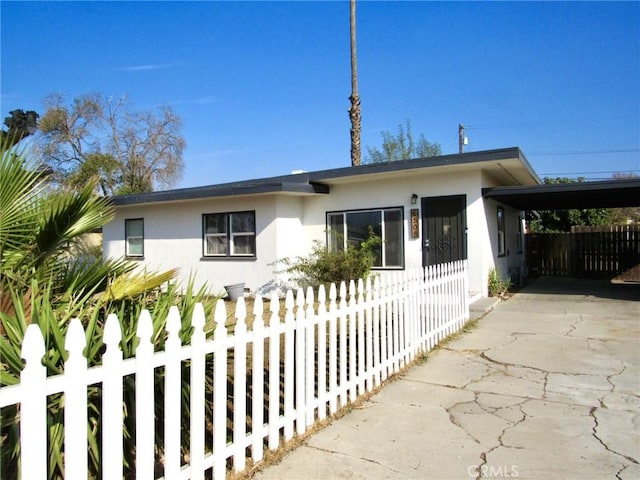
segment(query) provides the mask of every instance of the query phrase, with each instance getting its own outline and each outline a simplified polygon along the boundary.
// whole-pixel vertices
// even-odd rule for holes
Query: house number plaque
[[[411,238],[414,239],[419,238],[419,210],[417,209],[411,209],[410,213],[411,215]]]

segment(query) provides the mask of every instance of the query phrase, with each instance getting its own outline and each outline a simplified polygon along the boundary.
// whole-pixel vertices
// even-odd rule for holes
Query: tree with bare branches
[[[135,111],[127,98],[106,98],[100,94],[87,94],[75,98],[70,106],[65,106],[63,95],[53,94],[45,102],[46,110],[40,121],[38,139],[44,161],[53,171],[53,180],[63,185],[79,188],[96,179],[101,194],[106,195],[141,193],[174,186],[181,177],[184,167],[182,156],[185,145],[181,132],[182,119],[168,106],[159,107],[159,111]]]

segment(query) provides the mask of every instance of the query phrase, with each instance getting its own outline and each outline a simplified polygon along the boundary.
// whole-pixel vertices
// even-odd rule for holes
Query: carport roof
[[[483,196],[512,206],[521,210],[577,209],[590,208],[601,208],[634,207],[640,206],[640,178],[581,182],[565,184],[548,184],[517,186],[503,186],[483,189]]]

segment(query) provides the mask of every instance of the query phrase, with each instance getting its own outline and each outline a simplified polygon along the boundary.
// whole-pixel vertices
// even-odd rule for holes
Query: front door
[[[423,266],[426,266],[453,261],[467,259],[466,232],[466,195],[453,195],[455,196],[423,197],[421,201],[422,213],[422,235],[423,243],[422,248]]]

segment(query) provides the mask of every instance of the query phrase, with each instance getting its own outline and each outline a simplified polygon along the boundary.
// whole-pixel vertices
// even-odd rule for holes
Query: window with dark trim
[[[212,213],[203,215],[203,251],[205,257],[256,257],[256,249],[255,211]]]
[[[369,238],[371,233],[382,239],[382,243],[377,247],[375,254],[374,268],[404,268],[403,207],[395,207],[379,209],[345,211],[327,213],[327,220],[328,242],[329,248],[335,251],[341,251],[350,246],[358,247]]]
[[[498,244],[498,256],[506,256],[505,233],[505,213],[503,207],[497,207],[497,222]]]
[[[135,219],[125,219],[125,256],[130,257],[144,257],[144,222],[143,218],[137,218]]]

